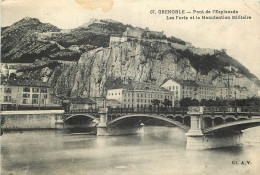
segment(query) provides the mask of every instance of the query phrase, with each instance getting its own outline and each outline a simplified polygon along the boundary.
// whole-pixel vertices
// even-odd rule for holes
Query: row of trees
[[[251,106],[260,107],[260,98],[258,97],[251,97],[253,98],[243,99],[228,99],[230,100],[225,99],[221,99],[217,98],[216,100],[209,100],[203,99],[199,102],[197,99],[186,98],[182,98],[184,99],[180,100],[180,105],[181,107],[196,106],[209,106],[207,107],[216,106],[242,106]]]
[[[159,108],[160,104],[162,104],[165,108],[173,106],[172,105],[172,101],[168,100],[170,99],[165,99],[162,101],[161,101],[157,99],[154,99],[150,102],[152,102],[152,105]]]

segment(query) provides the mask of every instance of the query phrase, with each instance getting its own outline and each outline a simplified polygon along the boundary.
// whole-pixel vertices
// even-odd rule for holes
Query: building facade
[[[228,91],[228,88],[226,87],[217,87],[216,90],[216,97],[222,99],[244,99],[249,98],[253,96],[246,87],[232,86],[234,87],[230,87]]]
[[[208,99],[216,100],[215,87],[209,84],[194,81],[190,80],[181,80],[173,79],[168,79],[160,86],[174,93],[174,102],[175,106],[178,106],[181,99],[186,98],[196,99],[200,101],[203,99],[210,100]]]
[[[139,83],[135,83],[135,84],[120,88],[113,88],[108,90],[106,98],[108,99],[112,99],[116,100],[120,102],[120,107],[125,108],[148,108],[152,107],[152,100],[157,99],[163,102],[165,98],[173,102],[174,100],[174,95],[171,91],[151,85]],[[160,106],[163,106],[162,102],[161,104],[160,102]],[[172,103],[172,108],[174,105],[174,103]]]
[[[39,83],[38,84],[38,85],[34,84],[18,83],[11,83],[13,84],[8,83],[4,84],[4,82],[1,86],[1,108],[2,110],[6,110],[9,108],[17,108],[18,106],[37,107],[46,107],[51,105],[50,98],[50,89],[47,85]]]

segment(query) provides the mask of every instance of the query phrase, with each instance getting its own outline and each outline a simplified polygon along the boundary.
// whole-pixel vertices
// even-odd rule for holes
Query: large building
[[[198,82],[191,80],[184,80],[172,79],[168,79],[164,81],[164,83],[160,86],[174,93],[174,103],[177,107],[178,106],[181,99],[186,98],[196,99],[200,101],[203,99],[207,99],[208,100],[210,99],[215,100],[216,98],[215,91],[215,87],[212,85],[200,82]]]
[[[106,98],[108,99],[112,99],[116,100],[120,102],[120,107],[125,108],[148,108],[152,106],[152,101],[153,99],[157,99],[163,102],[166,98],[167,99],[173,102],[174,100],[174,96],[173,92],[170,91],[160,87],[156,87],[155,85],[140,83],[135,83],[131,85],[121,85],[121,87],[116,88],[112,88],[107,91],[107,95]],[[172,108],[174,105],[174,103],[172,103]],[[163,104],[162,103],[159,105],[163,106]]]
[[[222,99],[244,99],[249,98],[253,96],[246,87],[242,87],[236,86],[231,87],[228,89],[229,88],[222,86],[224,87],[217,87],[216,90],[216,97]]]
[[[24,82],[20,83],[16,82],[2,82],[1,89],[1,109],[4,110],[8,110],[17,109],[22,106],[25,107],[40,107],[59,106],[56,104],[52,104],[50,100],[50,89],[45,83],[39,82]]]

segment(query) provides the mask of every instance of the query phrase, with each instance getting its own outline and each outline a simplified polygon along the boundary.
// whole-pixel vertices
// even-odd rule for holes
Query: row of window
[[[187,89],[190,90],[196,90],[196,87],[189,86],[183,86],[182,85],[182,89],[185,89],[185,88],[186,87],[186,89]]]
[[[156,95],[158,94],[148,94],[138,93],[136,94],[137,98],[161,98],[159,97],[163,98],[167,98],[166,97],[170,98],[170,96],[158,95],[160,94]],[[126,93],[125,92],[124,97],[130,97],[128,98],[133,97],[134,97],[134,93]],[[120,95],[120,93],[108,93],[109,97],[111,94],[112,96],[116,95]],[[176,91],[176,94],[178,94],[178,91]]]
[[[32,98],[39,98],[40,95],[42,99],[43,98],[47,99],[47,95],[46,94],[42,95],[36,94],[32,94]],[[23,94],[23,98],[30,98],[30,94]]]
[[[35,98],[32,99],[32,104],[39,104],[39,99]],[[29,99],[23,99],[23,104],[29,104]],[[46,103],[46,99],[42,99],[40,100],[41,104],[45,104]]]
[[[47,93],[47,89],[45,88],[32,88],[32,92],[35,93],[39,93],[39,92],[43,93]],[[28,87],[24,87],[23,90],[23,92],[30,92],[30,88]]]
[[[4,88],[4,93],[11,93],[11,88]]]
[[[198,93],[203,94],[209,94],[214,95],[216,93],[212,92],[206,91],[201,91]]]
[[[216,89],[214,88],[204,87],[200,87],[200,90],[210,90],[214,91]]]
[[[120,95],[122,93],[118,92],[120,93],[111,93],[107,94],[110,96],[111,94],[112,96],[115,95]]]
[[[171,92],[171,90],[176,90],[174,89],[178,90],[180,88],[177,86],[168,86],[168,88]]]

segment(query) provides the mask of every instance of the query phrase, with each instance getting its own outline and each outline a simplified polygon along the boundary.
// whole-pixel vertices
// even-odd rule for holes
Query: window
[[[114,94],[117,95],[117,93]]]
[[[37,93],[39,92],[39,88],[32,88],[32,92]]]
[[[41,93],[47,93],[47,89],[45,88],[41,88]]]
[[[11,88],[4,88],[4,92],[7,93],[11,93]]]
[[[27,99],[23,99],[23,104],[28,104],[29,102],[29,100]]]
[[[4,96],[4,102],[11,102],[11,96]]]
[[[23,98],[30,98],[30,94],[23,94]]]
[[[32,98],[38,98],[40,96],[38,94],[34,94],[33,93]]]
[[[45,98],[43,99],[47,99],[48,96],[46,95],[42,96]]]
[[[23,92],[30,92],[30,88],[26,87],[24,89],[23,87]]]
[[[171,86],[169,86],[169,90],[171,90]]]
[[[120,93],[119,94],[120,96]]]

